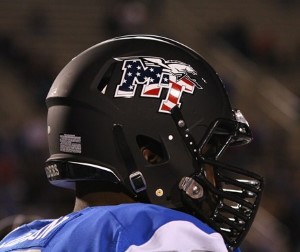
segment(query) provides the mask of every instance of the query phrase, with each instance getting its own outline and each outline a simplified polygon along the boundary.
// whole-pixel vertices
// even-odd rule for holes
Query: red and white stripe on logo
[[[170,113],[171,109],[178,104],[179,108],[181,104],[180,101],[182,93],[185,92],[192,94],[194,91],[195,85],[191,80],[186,77],[184,77],[181,79],[177,81],[175,76],[170,76],[169,85],[169,90],[166,99],[162,101],[159,111],[162,112],[166,113]]]

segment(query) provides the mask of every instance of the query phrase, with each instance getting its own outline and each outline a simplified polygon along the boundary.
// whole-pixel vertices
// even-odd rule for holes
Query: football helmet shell
[[[46,163],[46,174],[52,184],[67,188],[75,188],[76,181],[91,180],[109,182],[123,186],[131,196],[143,201],[165,206],[171,208],[184,208],[210,224],[218,231],[222,233],[227,243],[234,247],[238,245],[248,230],[254,218],[260,198],[263,182],[261,177],[248,171],[223,164],[217,160],[228,146],[249,143],[252,138],[247,122],[239,111],[233,111],[223,84],[213,68],[197,53],[188,47],[171,39],[150,35],[131,35],[111,39],[93,46],[72,59],[58,75],[49,92],[46,101],[48,108],[48,135],[50,156]],[[154,146],[154,151],[159,150],[161,161],[157,163],[148,163],[140,152],[143,146]],[[213,184],[205,174],[205,166],[213,167],[215,179]]]

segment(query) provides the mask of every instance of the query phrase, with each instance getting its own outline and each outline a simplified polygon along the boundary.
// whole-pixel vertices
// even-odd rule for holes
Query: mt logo
[[[141,92],[141,97],[161,98],[161,93],[163,88],[168,89],[168,92],[164,100],[163,97],[158,111],[164,113],[170,113],[171,109],[176,105],[181,106],[180,100],[183,93],[193,94],[195,88],[202,89],[196,80],[191,77],[198,75],[197,72],[189,65],[179,61],[173,60],[166,60],[162,58],[154,57],[125,57],[123,58],[114,58],[118,61],[123,61],[122,69],[123,73],[122,78],[115,91],[114,97],[133,97],[136,92],[137,85],[143,85],[143,88]]]

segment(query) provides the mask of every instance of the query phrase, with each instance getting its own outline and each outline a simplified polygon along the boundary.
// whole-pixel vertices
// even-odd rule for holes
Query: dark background
[[[69,1],[7,0],[0,3],[0,220],[17,214],[38,215],[44,218],[54,218],[72,211],[73,201],[72,192],[50,186],[44,174],[43,165],[48,155],[46,132],[46,109],[44,101],[51,83],[62,67],[81,51],[105,39],[120,35],[132,33],[149,33],[171,37],[193,48],[205,57],[214,67],[225,82],[234,106],[242,110],[252,127],[255,139],[250,145],[231,151],[227,157],[230,161],[262,174],[266,179],[266,187],[261,208],[252,229],[243,245],[243,251],[300,251],[300,240],[298,236],[300,231],[299,138],[299,101],[300,89],[299,85],[300,43],[300,2],[295,0],[247,0],[243,1],[177,0],[149,0],[139,1],[109,0]]]

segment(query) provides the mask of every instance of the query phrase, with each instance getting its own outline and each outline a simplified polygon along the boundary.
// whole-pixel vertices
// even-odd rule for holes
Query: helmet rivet
[[[183,127],[185,126],[185,122],[183,120],[179,120],[178,122],[178,126],[182,128]]]
[[[194,186],[192,191],[193,191],[194,196],[195,195],[198,194],[200,190],[198,186]]]
[[[170,141],[173,140],[173,135],[169,135],[168,138]]]
[[[247,133],[246,132],[244,128],[239,128],[239,132],[243,133]]]
[[[158,188],[160,189],[157,189],[155,193],[156,195],[156,196],[160,197],[163,196],[164,193],[162,189]]]

